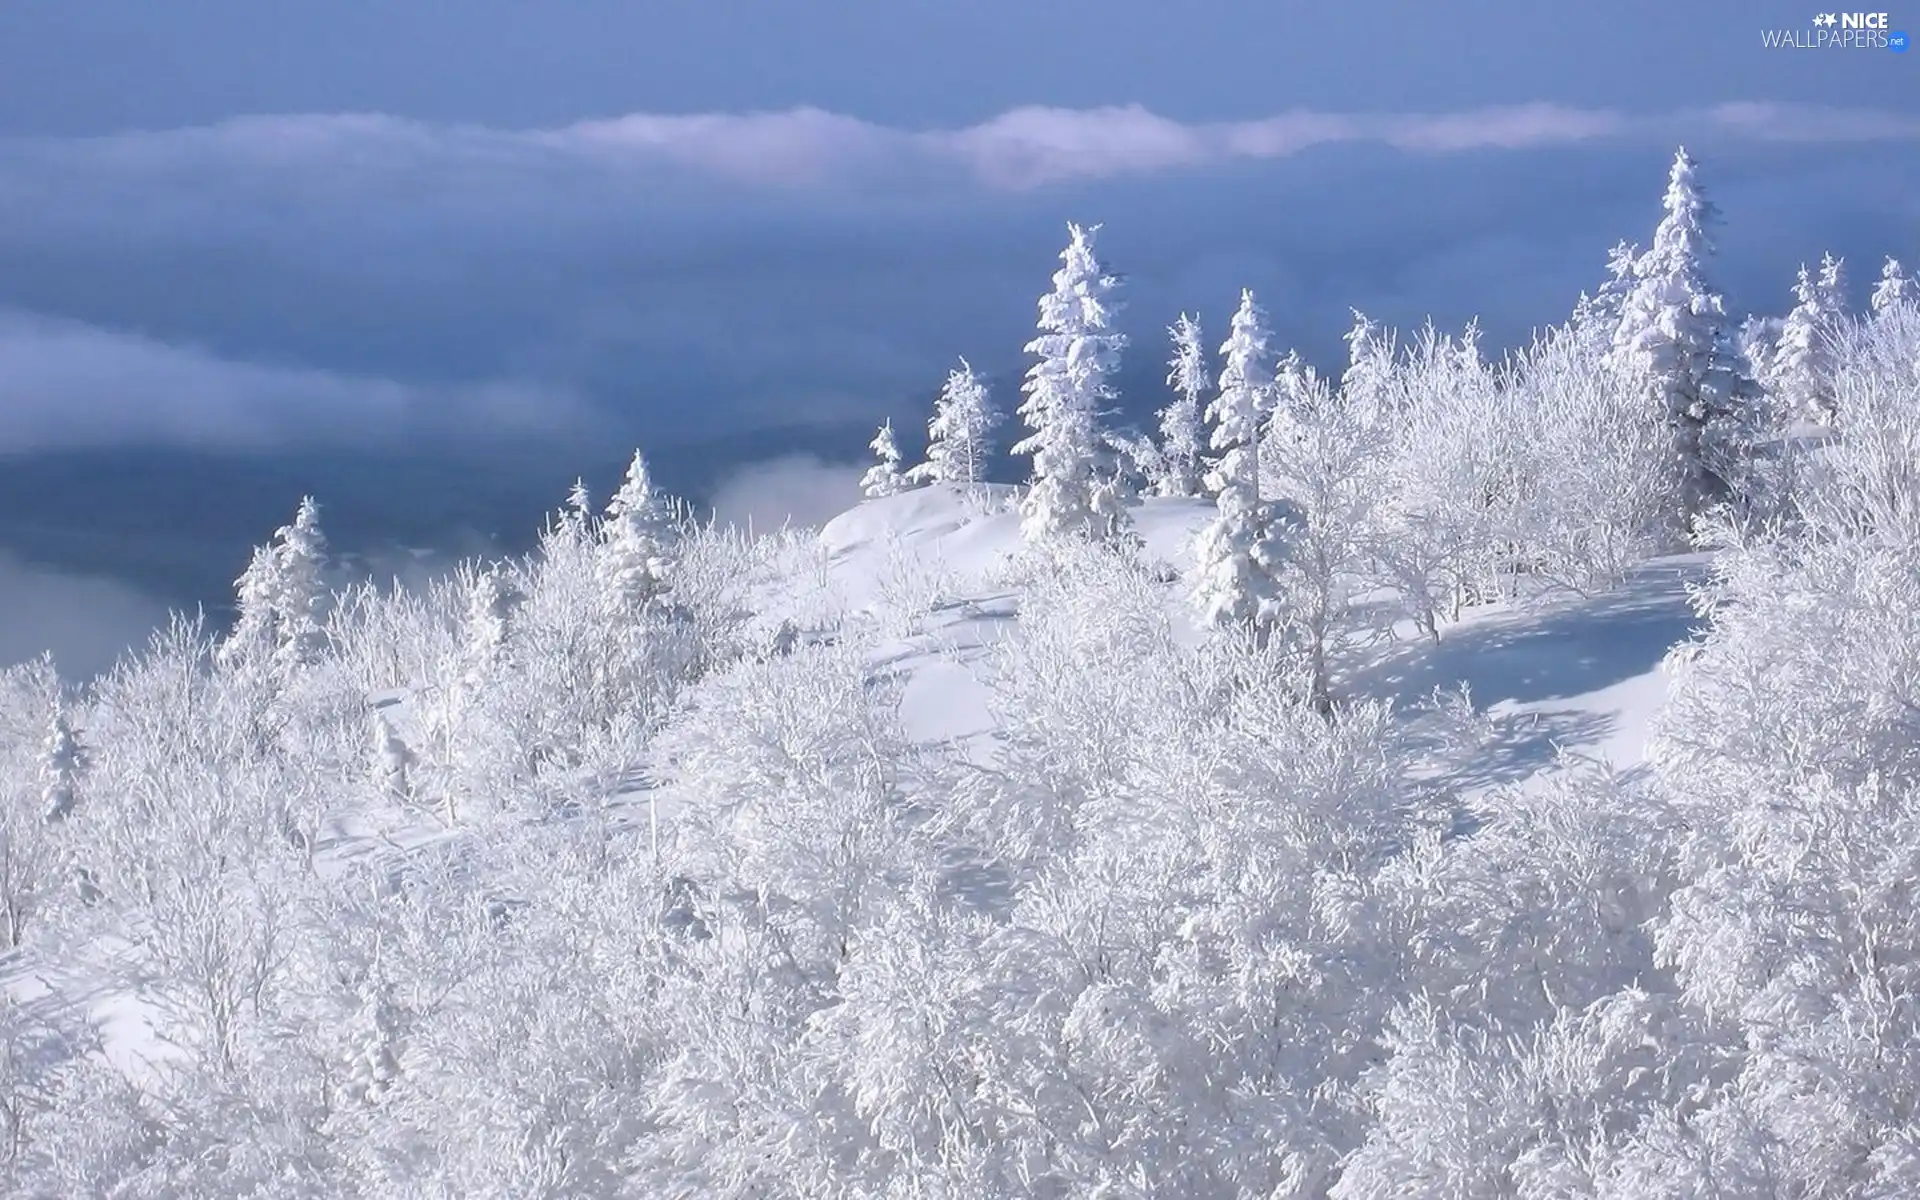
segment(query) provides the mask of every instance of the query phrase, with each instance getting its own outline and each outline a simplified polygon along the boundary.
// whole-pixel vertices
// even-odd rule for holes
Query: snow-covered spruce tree
[[[1278,512],[1261,496],[1259,452],[1261,416],[1273,372],[1264,317],[1251,291],[1246,290],[1232,320],[1230,336],[1220,349],[1224,362],[1217,395],[1205,413],[1212,426],[1210,445],[1217,457],[1205,483],[1217,498],[1218,514],[1199,532],[1194,546],[1195,576],[1192,597],[1205,624],[1252,631],[1257,642],[1264,643],[1282,618],[1279,578],[1286,546]]]
[[[1393,404],[1397,344],[1392,331],[1384,328],[1356,309],[1351,311],[1355,322],[1345,337],[1349,352],[1349,362],[1340,384],[1343,402],[1351,410],[1370,419],[1385,419]]]
[[[301,500],[292,523],[279,528],[270,544],[255,549],[247,568],[236,581],[236,621],[216,653],[217,662],[232,669],[271,673],[282,678],[312,662],[324,644],[326,594],[322,576],[326,560],[326,543],[318,521],[319,508],[310,496]]]
[[[1901,263],[1889,256],[1885,261],[1880,278],[1875,284],[1870,301],[1871,311],[1877,315],[1900,304],[1910,302],[1920,295],[1920,291],[1905,273]]]
[[[223,665],[238,666],[246,662],[265,661],[271,657],[277,644],[279,624],[275,606],[281,587],[279,557],[273,545],[255,546],[247,567],[234,582],[236,597],[236,619],[230,631],[219,647],[216,657]]]
[[[1633,283],[1635,261],[1639,252],[1637,245],[1622,240],[1609,250],[1608,277],[1592,294],[1581,292],[1568,326],[1589,346],[1597,350],[1610,350],[1620,318],[1623,301]]]
[[[469,687],[481,687],[498,672],[506,655],[514,609],[520,598],[503,566],[471,568],[463,577],[465,598],[463,640],[465,663],[463,677]]]
[[[871,498],[887,497],[909,489],[910,483],[900,470],[902,456],[889,420],[883,424],[869,445],[877,460],[861,479],[862,493]]]
[[[293,521],[276,532],[277,546],[278,590],[274,605],[278,628],[276,663],[284,672],[310,665],[325,642],[322,621],[326,596],[322,575],[326,562],[326,542],[319,524],[319,507],[311,496],[301,499]]]
[[[1834,369],[1834,342],[1847,315],[1842,304],[1841,262],[1826,254],[1816,275],[1802,264],[1794,289],[1796,303],[1784,320],[1770,363],[1769,388],[1785,416],[1826,424],[1833,420],[1832,390]]]
[[[45,820],[52,822],[62,821],[71,815],[76,805],[78,780],[83,763],[83,751],[72,725],[67,706],[57,696],[49,714],[39,767],[42,792],[42,811]]]
[[[1614,361],[1628,383],[1664,412],[1672,431],[1682,508],[1689,517],[1735,496],[1753,440],[1751,407],[1758,396],[1758,386],[1738,372],[1738,356],[1725,325],[1724,304],[1706,273],[1712,249],[1708,230],[1717,214],[1696,182],[1694,160],[1681,148],[1673,162],[1663,203],[1665,213],[1647,250],[1635,260],[1633,285],[1624,298],[1614,340]]]
[[[635,450],[624,481],[607,506],[605,519],[600,525],[596,568],[608,614],[629,619],[642,613],[668,591],[671,548],[677,536],[673,513],[665,498],[654,489],[642,453]]]
[[[1159,424],[1161,461],[1161,475],[1154,488],[1157,495],[1187,498],[1201,494],[1204,483],[1206,450],[1203,412],[1209,381],[1201,328],[1195,318],[1183,312],[1169,331],[1174,350],[1169,363],[1168,385],[1176,398],[1161,411]]]
[[[1039,359],[1027,374],[1019,413],[1031,433],[1012,452],[1033,458],[1033,480],[1021,502],[1023,537],[1031,544],[1066,536],[1099,540],[1104,532],[1122,532],[1126,512],[1101,514],[1094,509],[1100,451],[1099,421],[1113,393],[1109,381],[1126,338],[1115,329],[1117,279],[1106,272],[1095,253],[1094,236],[1098,228],[1070,224],[1070,243],[1060,255],[1063,265],[1053,276],[1053,289],[1039,300],[1038,335],[1025,348]]]
[[[591,495],[582,478],[577,478],[570,489],[563,508],[552,524],[548,532],[557,537],[571,539],[584,544],[591,539],[596,530],[598,522],[593,510]]]
[[[925,461],[908,472],[907,481],[973,485],[984,481],[992,448],[989,438],[1002,419],[991,403],[986,385],[963,357],[958,368],[950,373],[937,401],[928,427],[929,441]]]

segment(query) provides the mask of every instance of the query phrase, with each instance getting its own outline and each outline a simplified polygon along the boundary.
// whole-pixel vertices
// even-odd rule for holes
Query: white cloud
[[[382,115],[253,116],[202,127],[72,139],[0,139],[0,451],[142,442],[236,448],[304,443],[371,444],[465,433],[600,432],[597,416],[648,442],[725,433],[754,425],[863,420],[935,383],[958,353],[1002,369],[1016,361],[1065,219],[1105,222],[1144,337],[1183,307],[1212,305],[1250,285],[1283,305],[1302,351],[1335,353],[1350,304],[1397,323],[1483,315],[1496,345],[1559,313],[1601,272],[1606,245],[1652,227],[1666,157],[1677,140],[1709,154],[1708,185],[1730,216],[1726,246],[1774,273],[1837,240],[1817,231],[1843,209],[1858,250],[1906,223],[1910,192],[1885,182],[1910,169],[1920,115],[1749,103],[1654,115],[1533,103],[1440,114],[1295,111],[1241,121],[1181,122],[1138,107],[1016,109],[963,129],[904,129],[817,110],[684,116],[640,114],[529,131],[426,123]],[[1451,252],[1494,229],[1528,238],[1524,271],[1493,274]],[[1763,227],[1749,198],[1766,172],[1796,197]],[[1324,164],[1299,156],[1340,144],[1381,150]],[[1756,146],[1746,165],[1720,173],[1721,148]],[[1548,168],[1525,150],[1584,146]],[[1844,188],[1832,159],[1867,164]],[[1228,187],[1207,172],[1240,164]],[[1422,270],[1438,254],[1452,276]],[[1725,278],[1747,269],[1729,252]]]
[[[14,665],[51,651],[62,674],[75,679],[89,678],[109,668],[124,652],[143,643],[150,633],[167,619],[166,605],[122,583],[108,578],[66,573],[26,563],[0,550],[0,628],[0,666]]]
[[[259,449],[297,440],[369,445],[422,432],[542,430],[584,421],[582,407],[568,395],[531,385],[504,383],[426,387],[310,369],[268,366],[225,359],[202,349],[70,321],[0,311],[0,427],[0,454],[136,443],[232,449]]]
[[[728,475],[714,491],[711,502],[717,522],[768,532],[783,526],[815,527],[857,504],[862,499],[859,482],[866,465],[830,463],[814,455],[796,454],[750,464]]]
[[[779,188],[842,188],[925,182],[957,175],[989,188],[1008,189],[1174,171],[1239,160],[1273,160],[1330,144],[1372,143],[1425,153],[1546,147],[1607,139],[1670,139],[1690,133],[1769,141],[1920,140],[1920,115],[1770,103],[1740,103],[1678,113],[1646,115],[1536,103],[1447,113],[1345,114],[1299,110],[1241,122],[1181,123],[1133,105],[1083,109],[1023,107],[961,130],[903,130],[814,109],[738,114],[632,115],[547,129],[517,130],[434,124],[375,114],[246,117],[204,127],[67,140],[14,141],[4,145],[12,158],[45,169],[90,169],[135,175],[224,167],[258,174],[292,173],[332,191],[416,171],[457,169],[475,181],[499,172],[541,171],[569,164],[617,172],[689,170],[712,178]]]

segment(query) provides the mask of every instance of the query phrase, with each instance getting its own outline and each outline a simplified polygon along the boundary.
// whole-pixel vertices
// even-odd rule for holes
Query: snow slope
[[[1385,651],[1359,651],[1345,682],[1348,694],[1388,699],[1403,708],[1425,704],[1434,692],[1465,688],[1487,725],[1478,759],[1456,765],[1448,782],[1468,790],[1522,782],[1552,767],[1562,753],[1632,771],[1643,762],[1648,724],[1666,694],[1662,660],[1697,624],[1686,589],[1706,572],[1706,557],[1695,554],[1658,559],[1638,570],[1621,590],[1596,596],[1548,598],[1523,606],[1493,605],[1473,610],[1432,644],[1405,623]],[[830,521],[819,534],[835,589],[855,611],[872,611],[890,601],[917,600],[922,620],[882,648],[875,665],[906,677],[905,716],[910,733],[927,742],[966,741],[990,732],[984,688],[968,669],[986,644],[1018,617],[1018,593],[998,581],[1019,548],[1018,514],[1010,510],[1012,488],[972,493],[941,485],[868,501]],[[1204,500],[1148,498],[1135,511],[1146,559],[1183,573],[1191,564],[1189,542],[1212,512]],[[1184,584],[1169,578],[1164,585],[1168,607],[1195,639]]]

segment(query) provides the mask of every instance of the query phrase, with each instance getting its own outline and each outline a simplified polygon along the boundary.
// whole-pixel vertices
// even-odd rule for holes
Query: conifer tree
[[[653,486],[643,454],[636,449],[622,485],[609,502],[600,528],[596,572],[610,611],[631,614],[641,611],[668,589],[670,548],[676,535],[670,507]]]
[[[989,436],[1001,419],[991,405],[986,386],[963,357],[958,368],[949,374],[928,426],[929,438],[926,461],[909,471],[908,482],[939,482],[971,485],[984,480],[990,451]]]
[[[1027,374],[1020,414],[1031,434],[1012,449],[1033,459],[1033,480],[1021,503],[1023,537],[1030,543],[1066,536],[1099,540],[1123,532],[1128,521],[1125,511],[1096,512],[1097,471],[1101,445],[1099,425],[1106,404],[1114,397],[1110,381],[1126,338],[1115,330],[1117,279],[1106,272],[1095,254],[1094,237],[1098,227],[1069,226],[1070,242],[1060,256],[1063,266],[1054,274],[1052,290],[1039,301],[1038,335],[1025,348],[1039,359]]]
[[[1912,301],[1918,294],[1911,279],[1906,275],[1902,266],[1896,259],[1889,257],[1885,260],[1880,278],[1875,285],[1870,301],[1871,310],[1876,316],[1900,304]]]
[[[1785,414],[1822,422],[1832,420],[1833,341],[1845,312],[1840,308],[1839,263],[1828,254],[1817,275],[1802,264],[1794,287],[1795,305],[1785,318],[1769,364],[1768,386]]]
[[[1174,326],[1168,327],[1175,351],[1169,362],[1168,386],[1175,392],[1175,400],[1160,412],[1160,475],[1156,489],[1158,495],[1184,497],[1200,495],[1204,486],[1205,458],[1204,398],[1209,383],[1201,329],[1196,319],[1183,312]]]
[[[77,779],[82,765],[82,751],[64,706],[56,699],[49,717],[48,732],[42,748],[40,768],[44,817],[48,822],[57,822],[66,819],[75,808]]]
[[[279,636],[275,662],[285,671],[312,663],[325,637],[320,622],[325,596],[322,574],[326,561],[326,541],[319,524],[319,507],[310,495],[301,499],[293,522],[277,531],[278,592],[275,605]]]
[[[325,596],[322,574],[326,563],[326,542],[319,525],[317,502],[306,496],[299,504],[293,522],[278,529],[271,544],[255,548],[248,567],[236,581],[236,622],[216,652],[216,660],[228,667],[261,662],[284,674],[312,662],[325,638],[321,623]]]
[[[871,498],[891,496],[908,489],[910,485],[900,469],[902,458],[890,421],[883,424],[869,445],[877,460],[862,477],[861,486],[865,495]]]
[[[1251,628],[1264,640],[1281,616],[1277,581],[1283,564],[1284,545],[1275,528],[1273,511],[1261,496],[1259,448],[1261,417],[1273,377],[1264,318],[1251,291],[1244,291],[1228,337],[1220,351],[1224,359],[1218,394],[1205,413],[1212,426],[1210,446],[1218,454],[1207,483],[1217,496],[1218,514],[1201,532],[1195,544],[1197,582],[1192,595],[1204,621],[1215,626]]]
[[[1739,372],[1739,357],[1725,324],[1724,303],[1706,273],[1712,250],[1708,229],[1718,215],[1696,182],[1694,160],[1681,148],[1673,162],[1663,203],[1664,215],[1646,252],[1634,260],[1632,286],[1624,294],[1613,344],[1614,362],[1629,385],[1638,388],[1665,413],[1674,442],[1678,491],[1683,512],[1690,516],[1732,495],[1741,472],[1759,390]]]

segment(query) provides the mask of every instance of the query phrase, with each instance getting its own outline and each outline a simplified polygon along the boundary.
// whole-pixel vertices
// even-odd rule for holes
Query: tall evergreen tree
[[[600,546],[595,568],[606,600],[612,610],[630,614],[639,612],[668,589],[670,548],[676,537],[672,511],[666,501],[653,486],[643,454],[636,449],[622,485],[610,501],[599,530]]]
[[[1217,496],[1218,514],[1199,534],[1195,546],[1197,582],[1192,595],[1204,621],[1219,627],[1251,627],[1263,640],[1281,617],[1278,578],[1283,565],[1284,544],[1275,527],[1274,512],[1261,496],[1259,450],[1261,420],[1274,375],[1264,317],[1251,291],[1244,291],[1228,337],[1220,351],[1224,359],[1218,394],[1205,413],[1212,425],[1211,447],[1218,455],[1207,483]]]
[[[1758,397],[1757,387],[1738,370],[1739,358],[1725,324],[1724,303],[1706,273],[1712,250],[1708,230],[1717,215],[1696,181],[1694,160],[1681,148],[1673,162],[1663,203],[1664,213],[1648,250],[1634,261],[1633,285],[1624,295],[1614,339],[1614,361],[1631,386],[1639,388],[1664,412],[1673,437],[1682,507],[1689,516],[1732,495],[1744,464],[1739,461]]]
[[[865,495],[872,498],[890,496],[909,489],[909,482],[900,470],[902,456],[889,420],[883,424],[869,445],[878,460],[862,477],[861,485]]]
[[[70,815],[75,807],[77,782],[82,763],[82,750],[64,705],[56,699],[49,716],[48,729],[42,748],[40,763],[43,815],[48,822],[62,821]]]
[[[1356,309],[1352,311],[1354,325],[1345,337],[1349,350],[1349,364],[1341,380],[1341,398],[1354,412],[1374,416],[1382,415],[1389,405],[1394,375],[1395,343],[1392,333]]]
[[[1070,244],[1061,252],[1062,267],[1053,275],[1053,289],[1039,300],[1039,334],[1025,349],[1039,359],[1027,373],[1020,415],[1031,432],[1012,452],[1033,457],[1033,481],[1022,501],[1022,535],[1030,543],[1067,535],[1095,539],[1125,531],[1126,513],[1096,512],[1097,470],[1102,452],[1098,426],[1105,406],[1114,396],[1109,380],[1126,340],[1115,328],[1117,279],[1105,271],[1095,254],[1094,237],[1098,227],[1070,226]]]
[[[1898,261],[1889,256],[1885,261],[1880,278],[1873,289],[1870,302],[1872,312],[1878,315],[1900,304],[1913,301],[1920,294]]]
[[[277,531],[278,591],[274,610],[280,627],[276,661],[285,670],[310,664],[325,638],[320,622],[326,595],[322,577],[326,562],[327,544],[319,523],[319,504],[310,496],[301,499],[293,521]]]
[[[234,582],[236,597],[236,619],[232,628],[217,650],[215,657],[222,665],[230,666],[271,657],[278,638],[276,603],[279,590],[279,562],[275,548],[270,545],[254,547],[248,566]]]
[[[1840,303],[1840,264],[1828,254],[1817,276],[1802,264],[1794,287],[1795,305],[1784,320],[1769,365],[1767,384],[1784,414],[1825,422],[1833,418],[1832,382],[1834,373],[1833,340],[1845,315]]]
[[[958,368],[949,373],[928,426],[929,440],[926,460],[907,474],[908,482],[980,483],[985,477],[991,447],[988,439],[1002,418],[992,407],[986,386],[963,357]]]
[[[290,671],[311,662],[325,637],[321,624],[325,595],[322,575],[326,562],[326,542],[319,524],[317,503],[309,496],[301,500],[292,523],[278,529],[271,544],[255,548],[248,567],[235,582],[237,622],[216,652],[216,659],[226,666],[270,662],[277,671]]]
[[[1176,324],[1168,328],[1175,349],[1169,363],[1168,385],[1176,397],[1160,414],[1160,477],[1156,482],[1156,492],[1162,496],[1189,497],[1199,495],[1204,487],[1206,433],[1203,419],[1204,397],[1209,385],[1201,328],[1195,318],[1182,312]]]

